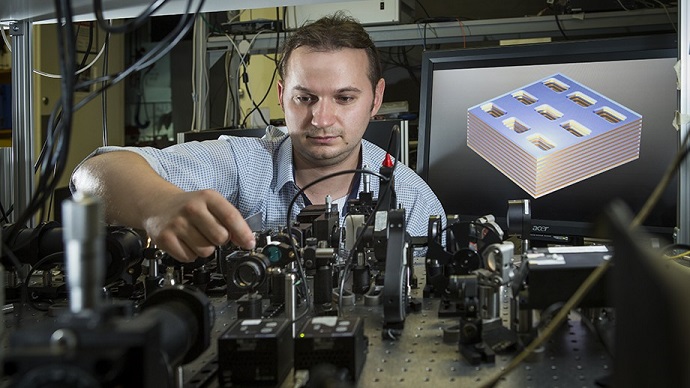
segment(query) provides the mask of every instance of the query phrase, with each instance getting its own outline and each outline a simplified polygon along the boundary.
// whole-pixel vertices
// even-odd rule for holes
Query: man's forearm
[[[181,192],[180,189],[161,178],[150,166],[143,157],[133,152],[125,151],[118,151],[95,156],[84,162],[74,173],[72,177],[72,182],[77,190],[97,196],[102,199],[105,207],[106,222],[139,228],[143,228],[143,221],[154,200],[162,195],[173,192]]]

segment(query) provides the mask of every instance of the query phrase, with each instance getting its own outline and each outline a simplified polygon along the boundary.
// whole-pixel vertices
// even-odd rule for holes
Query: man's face
[[[321,52],[313,51],[307,47],[299,47],[291,54],[284,79],[278,83],[278,91],[287,126],[292,140],[296,166],[302,168],[330,166],[340,163],[358,161],[360,142],[370,119],[378,110],[381,105],[384,87],[384,81],[380,79],[374,93],[368,75],[368,59],[364,50],[345,48],[337,51]]]

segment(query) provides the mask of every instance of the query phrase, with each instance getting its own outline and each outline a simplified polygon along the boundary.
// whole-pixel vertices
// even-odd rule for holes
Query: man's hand
[[[74,189],[100,197],[105,205],[106,222],[144,229],[158,247],[180,261],[193,261],[198,257],[206,257],[212,254],[216,246],[224,244],[230,241],[244,248],[253,248],[255,244],[253,233],[237,209],[218,192],[211,190],[204,190],[193,192],[186,192],[160,177],[140,155],[127,151],[105,153],[88,159],[71,175]]]
[[[163,250],[178,260],[184,262],[194,261],[198,257],[206,257],[212,254],[216,246],[222,245],[230,241],[246,249],[254,248],[255,241],[253,233],[237,209],[215,190],[204,190],[194,192],[167,192],[161,196],[157,195],[152,207],[146,211],[142,220],[143,226],[158,248]]]

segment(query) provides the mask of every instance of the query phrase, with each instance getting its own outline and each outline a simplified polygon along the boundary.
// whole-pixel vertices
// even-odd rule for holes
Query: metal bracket
[[[10,36],[23,36],[24,34],[24,26],[19,23],[13,22],[9,24],[9,32]]]

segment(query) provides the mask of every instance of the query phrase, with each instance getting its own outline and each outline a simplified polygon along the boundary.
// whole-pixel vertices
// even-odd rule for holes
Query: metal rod
[[[74,198],[63,202],[62,207],[64,223],[63,238],[66,252],[67,280],[70,295],[69,302],[71,313],[78,314],[95,310],[100,306],[102,299],[102,287],[105,276],[105,229],[103,208],[98,198],[75,193]]]
[[[680,90],[680,99],[679,103],[680,113],[678,117],[682,118],[687,117],[690,112],[690,99],[689,95],[690,91],[690,55],[688,48],[690,44],[690,6],[685,2],[679,2],[679,49],[680,71],[678,79]],[[681,244],[690,244],[690,158],[686,158],[684,162],[680,165],[679,176],[679,205],[678,203],[679,231],[677,237],[677,242]],[[684,139],[690,130],[687,119],[680,119],[679,126],[679,133],[680,139]]]
[[[27,209],[33,190],[33,165],[34,161],[33,142],[34,125],[33,116],[34,112],[32,99],[33,87],[33,76],[32,23],[25,21],[10,24],[10,34],[12,38],[12,92],[13,96],[12,115],[12,145],[14,161],[14,191],[12,221],[17,220],[18,216]],[[27,227],[35,226],[32,218]]]
[[[209,104],[206,103],[206,97],[208,93],[208,89],[206,83],[208,78],[207,39],[208,29],[202,15],[198,15],[195,20],[194,29],[195,48],[193,52],[195,66],[194,70],[195,89],[193,92],[193,99],[195,115],[196,119],[194,123],[193,131],[200,131],[209,129],[209,119],[208,110]]]
[[[296,334],[296,298],[295,283],[296,277],[294,273],[285,273],[285,310],[287,318],[290,320],[291,324],[292,337],[294,338]]]

